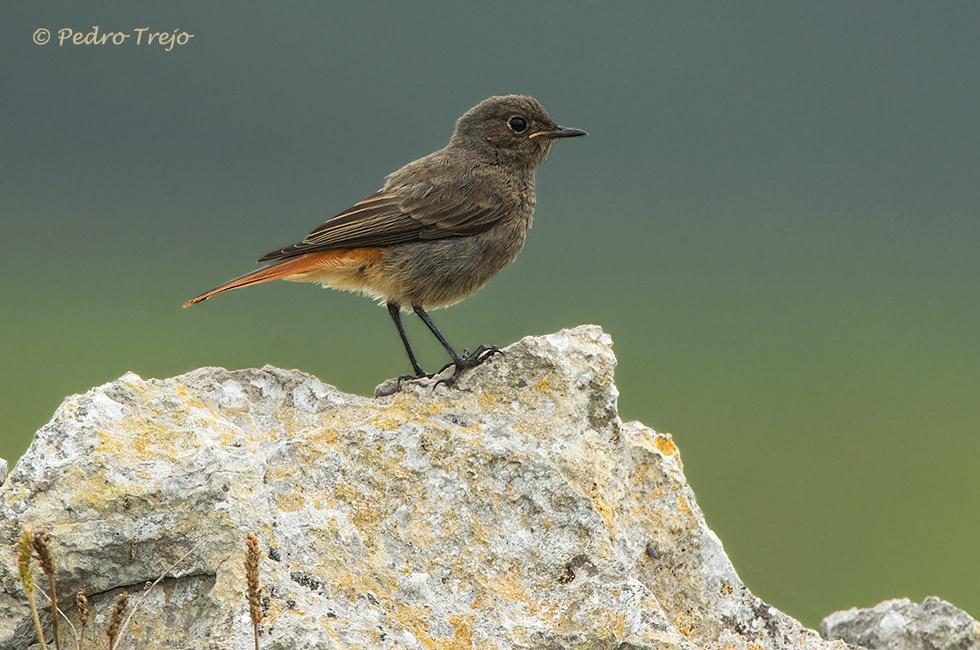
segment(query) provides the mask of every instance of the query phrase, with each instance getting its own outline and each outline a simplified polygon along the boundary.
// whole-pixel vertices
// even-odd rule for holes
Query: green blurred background
[[[560,124],[587,129],[589,138],[558,143],[539,175],[536,223],[522,256],[478,295],[434,318],[458,347],[499,343],[589,322],[601,324],[615,339],[622,416],[674,434],[698,500],[750,589],[811,626],[835,609],[933,593],[980,615],[980,345],[980,227],[977,216],[980,193],[980,3],[788,2],[730,3],[392,3],[6,2],[0,12],[3,81],[0,101],[1,290],[0,456],[15,460],[65,397],[131,372],[165,378],[203,365],[298,367],[346,390],[368,395],[381,380],[410,370],[387,314],[366,299],[289,283],[270,283],[182,311],[182,301],[252,268],[257,256],[287,243],[378,188],[387,172],[446,143],[456,117],[490,94],[517,92],[536,95]],[[185,47],[34,45],[36,28],[90,30],[188,31],[196,36]],[[426,367],[440,367],[446,357],[414,317],[407,323]]]

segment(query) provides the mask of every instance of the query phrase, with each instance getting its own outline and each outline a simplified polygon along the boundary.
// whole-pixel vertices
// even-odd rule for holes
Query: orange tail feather
[[[328,251],[309,253],[297,258],[289,260],[260,269],[232,280],[218,287],[204,293],[184,303],[185,308],[223,292],[286,277],[298,273],[312,269],[336,258],[345,256],[350,250],[341,249]]]

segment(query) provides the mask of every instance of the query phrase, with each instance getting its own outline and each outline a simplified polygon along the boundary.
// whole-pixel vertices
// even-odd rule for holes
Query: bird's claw
[[[451,387],[454,383],[456,377],[454,372],[454,374],[448,377],[442,378],[435,381],[432,387],[433,393],[441,383]]]
[[[438,379],[433,385],[433,391],[441,384],[452,386],[458,376],[464,372],[480,365],[486,361],[495,354],[505,355],[497,346],[489,345],[481,345],[471,354],[466,348],[462,357],[457,361],[453,361],[444,365],[436,375],[440,374],[453,365],[455,368],[453,374],[448,377]]]
[[[401,388],[401,383],[404,381],[410,381],[422,379],[430,379],[436,375],[434,374],[430,374],[421,370],[415,374],[408,374],[402,375],[397,378],[397,386],[400,391]]]
[[[470,357],[475,357],[478,359],[476,365],[484,362],[495,354],[499,354],[506,357],[505,353],[496,346],[492,345],[480,345]]]

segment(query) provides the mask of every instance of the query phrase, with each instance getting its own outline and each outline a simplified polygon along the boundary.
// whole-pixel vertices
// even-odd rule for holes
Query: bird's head
[[[584,131],[561,127],[556,124],[537,100],[529,96],[515,95],[505,95],[488,98],[468,111],[458,120],[450,143],[450,147],[462,147],[490,161],[514,164],[533,168],[546,160],[554,139],[587,135]]]

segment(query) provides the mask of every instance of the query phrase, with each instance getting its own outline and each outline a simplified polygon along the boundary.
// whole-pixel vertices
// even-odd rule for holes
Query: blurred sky
[[[447,143],[455,118],[488,95],[515,92],[536,95],[560,124],[589,130],[590,137],[560,142],[539,172],[536,223],[521,257],[480,293],[433,318],[459,348],[510,341],[588,322],[601,324],[616,341],[621,415],[674,434],[699,502],[749,588],[811,626],[832,610],[934,593],[980,616],[980,471],[980,255],[980,127],[980,4],[960,2],[843,2],[425,3],[6,2],[0,10],[0,220],[0,328],[0,456],[15,460],[65,397],[131,372],[165,378],[203,365],[296,367],[361,395],[410,368],[387,314],[366,299],[289,283],[269,283],[182,310],[182,301],[250,269],[261,253],[298,240],[318,224],[379,188],[386,173]],[[186,46],[57,46],[57,29],[92,30],[186,32],[195,35]],[[440,367],[446,356],[414,317],[406,324],[426,367]],[[55,34],[45,46],[31,41],[42,26]]]

